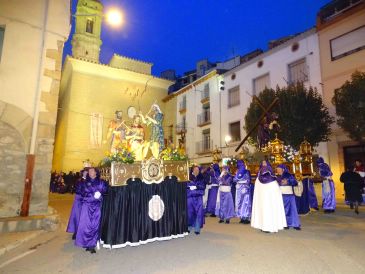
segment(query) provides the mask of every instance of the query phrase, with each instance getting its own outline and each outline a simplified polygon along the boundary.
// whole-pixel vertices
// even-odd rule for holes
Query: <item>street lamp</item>
[[[232,138],[230,135],[226,135],[225,138],[225,142],[227,147],[230,142],[231,142]]]

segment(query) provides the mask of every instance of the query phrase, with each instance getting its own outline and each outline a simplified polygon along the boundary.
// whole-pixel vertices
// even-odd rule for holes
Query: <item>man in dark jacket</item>
[[[361,195],[362,187],[362,179],[360,175],[356,172],[352,171],[352,169],[350,168],[340,176],[340,181],[344,183],[345,197],[346,200],[349,201],[351,209],[355,207],[355,213],[359,215],[358,207],[359,203],[363,202],[362,201],[362,193]]]

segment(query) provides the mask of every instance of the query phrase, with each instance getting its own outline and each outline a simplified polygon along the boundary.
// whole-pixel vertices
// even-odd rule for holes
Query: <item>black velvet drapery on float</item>
[[[176,177],[166,177],[164,181],[158,184],[147,184],[138,179],[129,179],[126,186],[122,186],[110,187],[108,194],[104,199],[102,209],[102,217],[100,231],[100,236],[102,245],[107,248],[118,248],[128,246],[135,246],[151,242],[183,237],[188,234],[187,215],[186,183],[178,182]]]

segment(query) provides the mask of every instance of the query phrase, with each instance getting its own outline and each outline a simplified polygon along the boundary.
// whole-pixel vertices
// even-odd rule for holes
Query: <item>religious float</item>
[[[183,149],[164,148],[164,135],[162,126],[163,114],[158,106],[154,104],[146,115],[139,113],[134,115],[131,125],[126,124],[117,111],[115,120],[110,121],[107,138],[111,138],[111,149],[107,156],[101,163],[101,176],[108,181],[110,186],[108,194],[103,201],[100,234],[102,246],[108,248],[118,248],[128,246],[135,246],[151,242],[183,237],[188,235],[186,195],[186,183],[189,179],[188,161]],[[144,125],[151,127],[149,140],[144,139]]]
[[[316,168],[313,164],[313,150],[311,144],[305,140],[301,143],[299,151],[293,151],[290,147],[285,145],[283,141],[281,141],[276,135],[275,139],[268,143],[260,150],[265,157],[265,159],[269,160],[274,169],[278,164],[283,164],[287,165],[291,173],[295,175],[298,180],[301,180],[306,177],[310,177],[316,180],[317,171],[316,173]],[[235,170],[235,163],[238,159],[246,162],[247,167],[250,171],[253,179],[254,180],[256,176],[259,169],[260,164],[258,161],[253,163],[247,161],[247,152],[244,148],[238,153],[237,157],[228,158],[227,165],[230,165],[233,171]],[[214,162],[219,163],[222,159],[222,151],[217,148],[212,152],[212,157]],[[291,150],[289,154],[285,157],[286,147],[287,147]]]

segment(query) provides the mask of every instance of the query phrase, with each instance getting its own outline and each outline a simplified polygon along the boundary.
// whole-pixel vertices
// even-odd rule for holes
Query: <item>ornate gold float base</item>
[[[141,179],[145,183],[149,184],[156,183],[160,183],[168,176],[173,176],[177,177],[178,181],[185,182],[189,180],[189,169],[187,161],[164,161],[160,159],[151,158],[144,161],[136,162],[132,164],[128,164],[113,162],[110,168],[101,168],[101,174],[102,178],[108,181],[111,186],[122,186],[127,184],[127,180],[131,178],[137,178]]]

